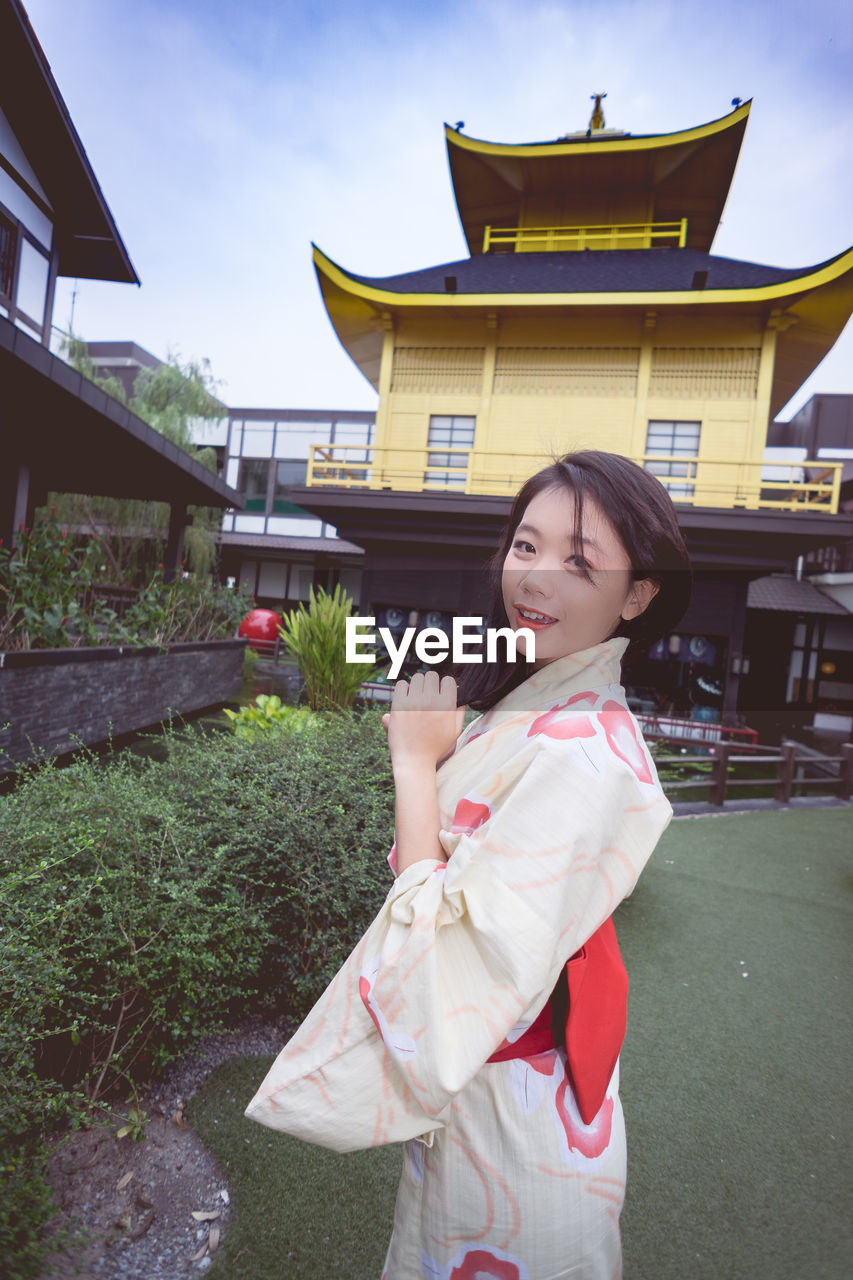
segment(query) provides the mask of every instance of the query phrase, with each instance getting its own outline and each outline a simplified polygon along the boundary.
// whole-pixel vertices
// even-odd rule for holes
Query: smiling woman
[[[625,1132],[619,1093],[619,1055],[626,1026],[627,979],[610,917],[634,885],[673,814],[619,679],[621,661],[633,637],[642,643],[675,625],[689,599],[689,563],[670,499],[660,482],[624,457],[590,451],[568,455],[531,478],[518,494],[491,569],[491,625],[528,631],[537,657],[513,665],[504,657],[463,667],[460,683],[478,696],[460,699],[455,677],[430,671],[396,683],[386,724],[395,786],[395,844],[389,859],[397,877],[382,910],[263,1081],[245,1114],[264,1124],[341,1151],[402,1141],[406,1145],[384,1280],[458,1280],[483,1275],[509,1280],[612,1280],[621,1275],[620,1215],[626,1184]],[[487,710],[462,731],[464,700]]]

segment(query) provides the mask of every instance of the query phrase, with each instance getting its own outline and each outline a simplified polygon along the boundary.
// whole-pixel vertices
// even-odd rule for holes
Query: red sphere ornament
[[[282,622],[281,616],[271,610],[263,609],[253,609],[241,622],[238,632],[238,636],[248,636],[248,646],[260,653],[271,653],[278,636],[278,630]]]

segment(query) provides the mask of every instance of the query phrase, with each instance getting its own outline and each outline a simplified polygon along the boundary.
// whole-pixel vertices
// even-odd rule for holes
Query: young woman
[[[245,1114],[268,1125],[343,1151],[402,1139],[406,1151],[384,1274],[385,1280],[613,1280],[621,1274],[619,1219],[625,1188],[625,1133],[618,1093],[618,1056],[625,1028],[626,980],[610,916],[630,891],[673,814],[619,680],[622,657],[632,641],[645,649],[678,623],[690,598],[691,570],[671,500],[657,478],[619,455],[589,450],[566,455],[528,480],[515,499],[501,545],[489,565],[492,597],[487,625],[533,631],[535,651],[514,664],[506,659],[455,669],[459,680],[430,671],[396,684],[386,725],[395,785],[395,882],[379,915],[269,1073]],[[465,703],[484,712],[461,734]]]

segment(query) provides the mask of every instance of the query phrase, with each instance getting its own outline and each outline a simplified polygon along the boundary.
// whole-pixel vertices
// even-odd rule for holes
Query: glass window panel
[[[230,458],[227,464],[226,471],[226,484],[232,488],[238,488],[240,461],[238,458]]]
[[[302,516],[290,514],[286,516],[278,515],[269,517],[267,523],[267,533],[281,535],[290,535],[302,537],[322,537],[322,522],[308,513]]]
[[[245,511],[266,511],[267,490],[269,463],[266,459],[244,459],[240,463],[240,481],[237,488],[244,493],[245,501]]]
[[[0,215],[0,292],[8,297],[11,297],[16,256],[17,236],[16,228],[12,222]]]
[[[242,456],[248,458],[271,458],[273,451],[273,429],[271,424],[256,424],[247,422],[244,427],[243,438]]]
[[[335,423],[333,430],[333,434],[335,442],[350,444],[368,444],[372,441],[373,423]]]
[[[230,428],[229,453],[234,456],[240,456],[242,445],[242,421],[231,421]]]
[[[290,494],[290,485],[304,485],[307,477],[307,461],[299,459],[289,459],[275,462],[276,470],[273,499],[273,511],[278,514],[287,513],[299,514],[302,509],[292,501]]]
[[[17,307],[39,324],[43,325],[49,274],[49,259],[34,247],[30,241],[24,239],[21,246],[20,266],[16,302]]]
[[[237,513],[234,518],[234,526],[235,532],[252,533],[265,533],[265,516],[253,516]]]
[[[315,423],[304,423],[278,422],[276,430],[275,457],[284,459],[299,457],[307,458],[310,445],[329,443],[331,439],[331,422],[322,421]]]

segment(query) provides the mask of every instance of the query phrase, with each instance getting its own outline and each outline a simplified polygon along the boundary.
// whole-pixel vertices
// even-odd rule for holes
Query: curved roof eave
[[[542,143],[516,144],[495,143],[467,137],[445,122],[445,135],[448,146],[454,145],[482,156],[525,158],[579,154],[588,154],[597,147],[610,152],[614,150],[633,151],[675,146],[702,140],[732,127],[747,119],[752,103],[750,99],[722,117],[693,128],[666,134],[638,135],[629,134],[578,138],[572,141],[565,139]]]
[[[458,309],[506,306],[520,307],[655,306],[687,306],[776,303],[819,288],[853,271],[853,247],[822,264],[803,269],[803,274],[775,284],[737,288],[711,289],[587,292],[485,293],[453,292],[449,293],[399,292],[369,284],[347,272],[314,246],[314,264],[319,276],[324,276],[343,292],[361,300],[376,310],[413,307]]]

